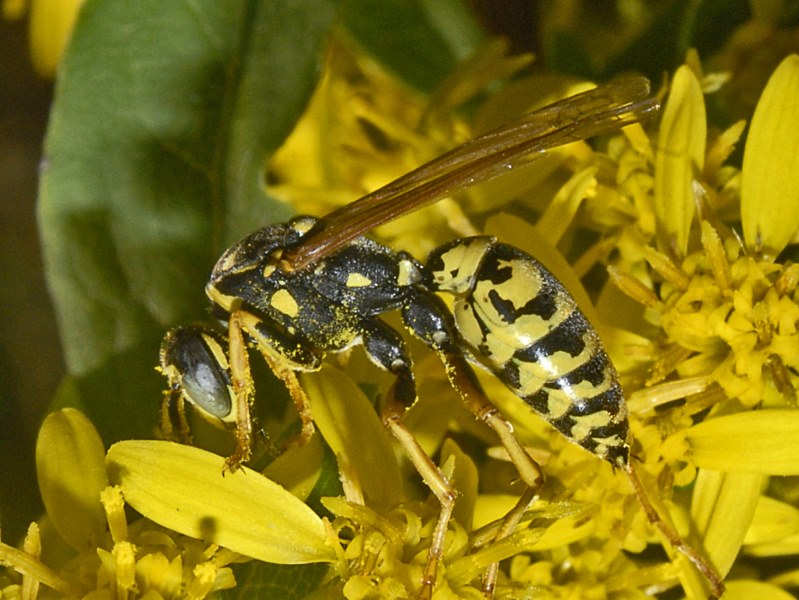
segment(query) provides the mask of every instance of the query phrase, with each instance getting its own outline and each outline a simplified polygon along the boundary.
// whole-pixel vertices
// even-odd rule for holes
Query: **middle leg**
[[[514,433],[511,425],[487,397],[481,387],[459,344],[460,338],[449,310],[436,295],[419,293],[403,310],[403,319],[415,335],[436,352],[444,365],[449,381],[478,420],[484,422],[495,432],[517,470],[521,479],[528,487],[518,503],[505,518],[495,538],[497,540],[510,535],[526,509],[532,502],[544,482],[544,475],[540,467],[519,442]],[[483,589],[487,598],[492,598],[498,572],[498,565],[494,564],[489,568],[484,577]]]
[[[366,326],[362,335],[366,352],[374,362],[394,375],[395,380],[382,404],[381,417],[384,425],[398,441],[416,470],[440,503],[441,508],[431,541],[427,562],[422,578],[419,598],[426,600],[431,597],[436,578],[437,568],[443,554],[446,534],[457,494],[451,483],[423,449],[413,434],[402,421],[407,410],[417,399],[416,386],[411,363],[400,335],[382,322],[376,321]]]

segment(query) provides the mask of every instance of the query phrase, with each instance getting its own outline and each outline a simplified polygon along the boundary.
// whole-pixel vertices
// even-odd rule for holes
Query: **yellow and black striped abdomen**
[[[473,353],[493,371],[500,380],[569,439],[617,466],[628,460],[628,433],[627,410],[615,370],[596,333],[564,286],[533,257],[515,248],[486,236],[458,240],[433,252],[427,265],[435,289],[452,293],[456,298],[453,309],[458,329]]]

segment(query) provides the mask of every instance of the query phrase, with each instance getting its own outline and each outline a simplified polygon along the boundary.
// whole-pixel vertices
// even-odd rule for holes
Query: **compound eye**
[[[225,343],[224,337],[212,331],[188,328],[181,328],[172,333],[168,346],[164,351],[163,362],[177,372],[183,397],[194,405],[206,420],[226,423],[235,422],[235,416],[232,411],[233,397],[228,362],[224,349]]]

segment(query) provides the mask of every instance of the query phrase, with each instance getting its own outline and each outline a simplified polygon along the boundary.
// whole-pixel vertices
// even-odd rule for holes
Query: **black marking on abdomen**
[[[545,387],[554,388],[562,388],[568,386],[573,386],[585,381],[590,383],[595,386],[598,386],[612,376],[609,372],[610,366],[608,357],[602,352],[597,352],[587,361],[573,370],[547,383]]]
[[[579,355],[585,348],[584,335],[588,327],[586,320],[579,312],[573,311],[567,318],[534,343],[514,353],[514,358],[522,362],[539,362],[541,358],[549,357],[558,352],[565,352],[574,357]]]
[[[555,313],[558,307],[557,300],[557,290],[547,287],[543,287],[537,295],[532,298],[521,307],[517,307],[510,301],[505,299],[494,289],[490,290],[488,296],[492,306],[503,321],[509,324],[514,324],[519,317],[534,314],[548,321]]]

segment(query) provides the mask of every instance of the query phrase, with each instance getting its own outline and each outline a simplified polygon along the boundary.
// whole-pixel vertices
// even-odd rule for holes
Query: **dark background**
[[[0,519],[4,541],[15,544],[27,522],[37,517],[41,511],[41,503],[33,479],[35,438],[43,413],[51,400],[64,372],[55,320],[44,280],[36,223],[36,198],[38,165],[52,94],[52,83],[34,73],[28,54],[27,21],[11,22],[0,19],[0,502]]]

